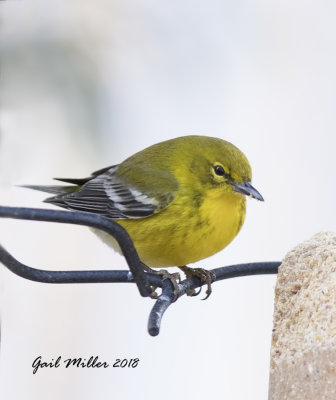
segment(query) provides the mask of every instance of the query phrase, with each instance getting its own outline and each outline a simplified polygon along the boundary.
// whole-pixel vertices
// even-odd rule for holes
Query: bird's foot
[[[192,268],[185,266],[180,266],[182,267],[178,267],[185,273],[187,279],[189,278],[196,277],[200,279],[202,284],[207,284],[206,297],[201,300],[206,300],[210,295],[212,293],[212,289],[211,284],[215,281],[216,277],[215,274],[208,270],[201,268]],[[187,292],[188,297],[189,296],[196,296],[200,294],[201,290],[201,288],[197,291],[194,289]]]
[[[181,277],[179,273],[178,272],[174,273],[170,273],[166,270],[165,269],[155,270],[142,263],[143,267],[146,272],[154,273],[155,274],[160,275],[165,279],[169,279],[172,284],[174,288],[174,297],[175,295],[174,301],[177,299],[179,290],[178,284],[181,282]],[[158,288],[154,286],[151,286],[152,292],[150,296],[152,298],[156,300],[159,296],[156,290]]]

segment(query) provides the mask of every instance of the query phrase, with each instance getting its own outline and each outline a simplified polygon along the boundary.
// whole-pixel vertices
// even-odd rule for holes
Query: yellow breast
[[[205,199],[201,208],[201,215],[203,215],[204,227],[203,231],[201,234],[202,243],[201,247],[203,259],[218,252],[227,246],[239,232],[244,222],[246,209],[246,197],[235,193],[224,193],[219,195],[216,193],[210,194]]]
[[[211,256],[226,247],[238,233],[244,221],[246,202],[245,197],[235,193],[210,193],[203,198],[198,207],[185,208],[185,198],[177,198],[165,209],[159,213],[150,217],[134,220],[128,219],[116,221],[127,230],[131,237],[141,259],[147,266],[156,267],[183,266]],[[106,234],[98,233],[101,238],[116,250],[120,251],[114,239]]]

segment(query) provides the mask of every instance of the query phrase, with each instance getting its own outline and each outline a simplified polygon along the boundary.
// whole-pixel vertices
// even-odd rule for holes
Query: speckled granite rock
[[[269,400],[336,400],[336,233],[328,232],[322,232],[296,247],[287,254],[279,270],[275,292],[274,326],[272,340],[269,394]]]

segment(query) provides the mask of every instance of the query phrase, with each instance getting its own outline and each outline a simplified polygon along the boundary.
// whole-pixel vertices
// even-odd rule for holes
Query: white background
[[[50,184],[52,176],[83,177],[95,170],[114,163],[155,142],[187,134],[215,136],[231,141],[246,154],[253,168],[253,185],[264,195],[265,203],[249,201],[245,224],[240,234],[226,250],[198,264],[210,268],[244,262],[280,260],[295,245],[322,230],[336,230],[335,148],[336,144],[335,81],[335,3],[331,1],[235,1],[221,0],[199,1],[102,0],[91,2],[49,0],[1,1],[1,83],[0,204],[5,205],[43,207],[44,194],[14,187],[19,184]],[[0,359],[0,397],[7,400],[16,399],[155,399],[187,398],[200,399],[259,400],[267,397],[275,276],[247,277],[216,283],[211,297],[203,303],[199,298],[182,298],[166,312],[159,337],[151,338],[146,331],[147,319],[153,301],[139,297],[135,285],[111,284],[54,286],[26,281],[2,268],[0,272],[0,299],[2,335]],[[125,261],[104,245],[87,228],[34,222],[1,220],[0,242],[20,260],[31,266],[54,269],[125,268]],[[98,356],[111,364],[117,358],[140,358],[139,366],[134,369],[43,369],[33,376],[31,363],[40,354],[45,362],[58,358]]]

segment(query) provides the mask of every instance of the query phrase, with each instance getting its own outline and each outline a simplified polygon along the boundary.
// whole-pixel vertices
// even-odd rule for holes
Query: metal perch
[[[33,268],[20,263],[0,245],[0,262],[14,273],[26,279],[44,283],[105,283],[109,282],[120,283],[136,283],[141,296],[148,297],[152,294],[152,286],[162,288],[162,294],[157,298],[149,316],[148,331],[150,335],[155,336],[159,334],[162,317],[167,308],[177,299],[191,290],[201,286],[200,280],[195,277],[183,280],[178,285],[177,294],[170,280],[163,276],[144,271],[140,259],[126,230],[112,220],[100,215],[84,212],[65,211],[29,208],[0,207],[0,217],[28,220],[66,223],[89,226],[105,231],[116,239],[128,264],[130,270],[95,270],[73,271],[50,271]],[[268,274],[276,274],[281,262],[262,262],[255,263],[240,264],[218,268],[211,270],[216,276],[216,281],[242,276]]]

